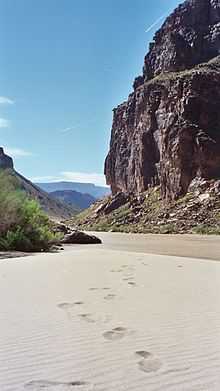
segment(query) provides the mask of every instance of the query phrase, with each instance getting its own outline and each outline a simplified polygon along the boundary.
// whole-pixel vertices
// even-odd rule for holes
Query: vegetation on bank
[[[111,197],[98,202],[88,209],[79,214],[72,219],[67,223],[77,228],[95,231],[102,231],[136,233],[171,234],[182,234],[186,233],[203,234],[213,234],[220,235],[220,196],[211,183],[209,188],[192,190],[179,200],[167,202],[161,198],[160,191],[158,187],[150,189],[138,196],[131,196],[127,203],[109,213],[105,213],[105,207],[111,203]]]
[[[146,87],[157,83],[161,83],[169,81],[173,81],[178,80],[182,78],[189,77],[197,75],[197,76],[202,74],[203,76],[208,75],[212,75],[214,78],[215,72],[219,72],[220,66],[220,56],[217,56],[209,61],[209,62],[202,63],[196,66],[191,69],[186,69],[182,71],[167,72],[163,72],[157,76],[156,76],[145,83]]]
[[[20,188],[17,179],[11,174],[9,170],[2,170],[0,173],[0,250],[3,251],[15,250],[22,251],[42,251],[49,250],[52,245],[57,242],[58,236],[51,231],[50,226],[50,220],[42,210],[39,205],[35,200],[28,198],[26,194]]]

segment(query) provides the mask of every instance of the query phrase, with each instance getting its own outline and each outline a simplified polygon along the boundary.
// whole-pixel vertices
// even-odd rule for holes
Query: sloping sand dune
[[[220,263],[194,259],[107,250],[90,246],[82,249],[56,254],[34,256],[0,262],[0,391],[6,391],[133,391],[220,391]]]

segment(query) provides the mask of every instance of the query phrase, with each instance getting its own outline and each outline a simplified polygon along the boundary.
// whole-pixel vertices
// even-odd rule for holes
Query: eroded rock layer
[[[143,75],[136,79],[134,85],[134,90],[126,102],[117,107],[114,111],[110,150],[105,163],[105,171],[107,182],[111,186],[113,194],[118,192],[137,193],[144,191],[150,186],[160,184],[163,198],[174,199],[186,194],[190,184],[195,177],[210,179],[220,178],[220,55],[220,0],[191,0],[178,7],[166,21],[155,37],[154,43],[150,45],[150,50],[145,59]]]

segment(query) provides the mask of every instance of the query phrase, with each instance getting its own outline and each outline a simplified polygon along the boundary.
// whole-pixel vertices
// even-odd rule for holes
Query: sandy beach
[[[179,244],[176,250],[169,249],[171,254],[179,249],[179,256],[148,254],[142,238],[138,235],[130,247],[123,240],[124,236],[114,237],[103,233],[104,245],[69,248],[60,254],[42,254],[16,259],[0,260],[0,322],[1,326],[0,341],[0,391],[70,391],[167,391],[218,391],[220,387],[220,264],[218,260],[219,238],[208,238],[203,250],[204,257],[208,257],[208,247],[216,246],[215,254],[208,259],[199,259],[198,250],[201,240],[194,237],[195,246],[190,238],[180,239],[190,242],[187,253],[183,253]],[[197,253],[197,259],[188,256],[189,251]],[[165,244],[161,244],[158,236],[158,253]],[[130,244],[133,239],[133,234],[130,238]]]

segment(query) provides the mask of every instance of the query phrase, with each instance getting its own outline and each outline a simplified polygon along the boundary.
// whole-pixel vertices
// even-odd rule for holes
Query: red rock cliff
[[[173,199],[185,194],[194,177],[215,178],[220,178],[220,55],[220,0],[190,0],[179,6],[167,19],[162,27],[156,34],[153,42],[150,46],[150,50],[145,59],[143,74],[134,81],[134,90],[126,102],[117,107],[114,111],[110,148],[105,164],[105,172],[107,183],[111,186],[113,194],[119,191],[137,193],[146,190],[150,185],[161,184],[163,198]]]

